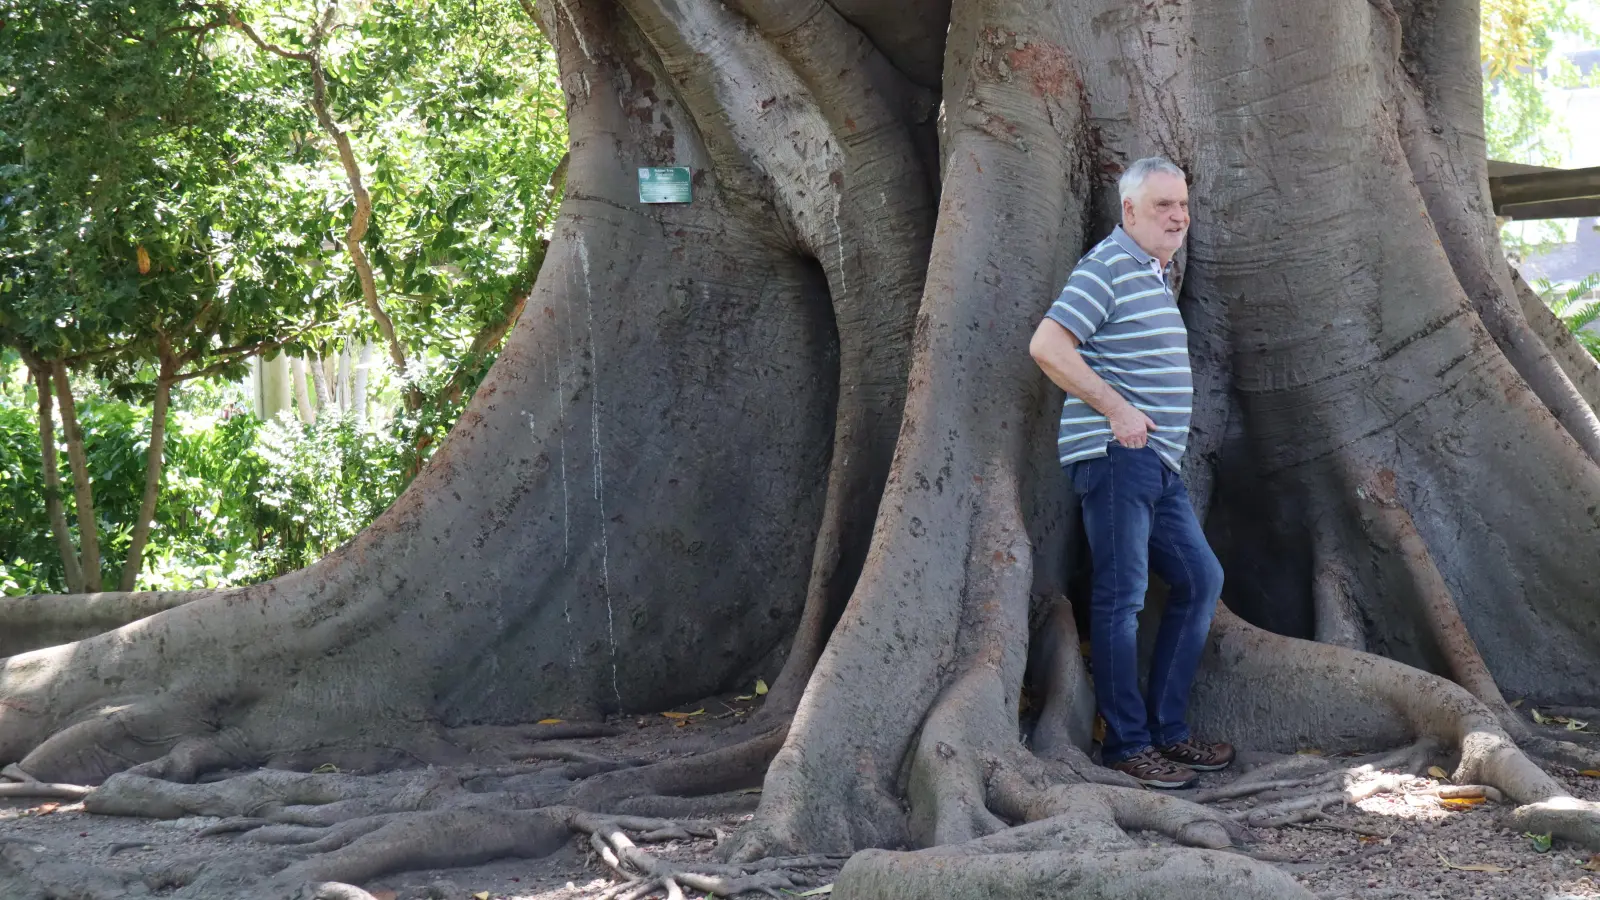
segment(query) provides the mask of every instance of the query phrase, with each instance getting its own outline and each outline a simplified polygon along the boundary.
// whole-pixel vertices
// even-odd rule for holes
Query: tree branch
[[[284,58],[307,62],[313,59],[313,51],[292,51],[263,39],[251,25],[240,18],[235,10],[226,4],[213,4],[211,8],[220,12],[226,16],[230,26],[242,32],[261,49]]]
[[[455,372],[439,395],[442,405],[450,405],[460,400],[465,390],[466,381],[476,361],[499,344],[519,319],[532,289],[524,289],[515,293],[503,316],[498,320],[487,325],[479,331]]]
[[[229,366],[259,354],[267,352],[292,342],[324,323],[320,321],[313,321],[287,336],[272,338],[252,344],[239,345],[219,349],[214,355],[232,354],[225,358],[198,370],[177,374],[171,379],[174,384],[212,375],[217,374]]]

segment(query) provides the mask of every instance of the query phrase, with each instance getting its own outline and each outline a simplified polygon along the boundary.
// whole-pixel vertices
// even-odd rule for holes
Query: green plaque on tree
[[[639,187],[639,198],[641,203],[690,203],[692,198],[691,181],[691,171],[689,167],[653,167],[638,169]]]

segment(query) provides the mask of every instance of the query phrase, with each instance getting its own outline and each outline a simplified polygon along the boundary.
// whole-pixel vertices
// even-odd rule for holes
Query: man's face
[[[1147,252],[1168,262],[1183,244],[1189,222],[1187,186],[1183,178],[1168,173],[1156,172],[1147,177],[1136,196],[1123,200],[1124,230]]]

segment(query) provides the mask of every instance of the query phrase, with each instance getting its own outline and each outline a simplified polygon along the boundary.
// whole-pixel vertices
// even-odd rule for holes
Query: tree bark
[[[349,346],[342,347],[338,355],[336,384],[337,390],[338,405],[342,414],[347,414],[352,410],[351,387],[351,360]]]
[[[54,434],[54,420],[51,378],[46,363],[29,361],[29,370],[34,379],[38,400],[38,417],[41,453],[41,464],[47,513],[63,566],[64,577],[69,593],[82,593],[85,589],[85,579],[65,515]]]
[[[302,357],[292,357],[291,361],[292,381],[298,415],[302,423],[309,424],[316,419],[316,411],[313,405],[307,382],[307,360]]]
[[[169,609],[188,603],[207,595],[204,591],[142,591],[129,593],[108,592],[62,596],[7,597],[0,600],[0,653],[7,657],[90,638]]]
[[[67,370],[60,361],[51,362],[51,372],[62,417],[64,434],[67,444],[69,462],[73,477],[75,504],[81,551],[81,565],[85,589],[92,592],[102,590],[101,562],[92,487],[82,432],[77,419],[75,404]]]
[[[1600,362],[1586,350],[1525,280],[1514,271],[1512,276],[1524,315],[1540,339],[1548,347],[1589,407],[1600,412]]]
[[[316,399],[315,418],[320,418],[328,414],[333,403],[329,390],[327,372],[327,361],[322,355],[313,355],[307,362]]]
[[[134,591],[142,566],[143,554],[148,542],[160,493],[167,422],[175,365],[171,356],[164,354],[160,362],[160,371],[156,383],[143,487],[138,517],[134,522],[127,556],[121,572],[118,590],[125,592]]]
[[[362,339],[352,387],[351,409],[355,419],[360,425],[366,425],[368,421],[368,389],[370,369],[372,362],[372,342]]]

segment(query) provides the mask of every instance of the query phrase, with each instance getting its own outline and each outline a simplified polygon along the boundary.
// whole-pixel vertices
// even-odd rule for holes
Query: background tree
[[[1569,134],[1565,123],[1554,117],[1545,93],[1552,88],[1581,86],[1585,78],[1567,58],[1553,54],[1556,38],[1563,34],[1600,41],[1593,14],[1586,4],[1559,0],[1486,0],[1481,8],[1485,134],[1489,159],[1561,168],[1564,154],[1555,145]],[[1560,241],[1561,230],[1548,221],[1505,223],[1501,235],[1516,262]]]
[[[257,147],[288,144],[296,124],[251,97],[261,87],[250,71],[206,50],[208,31],[183,4],[123,5],[87,2],[50,5],[7,31],[7,57],[13,85],[0,109],[6,141],[5,300],[0,325],[37,371],[48,370],[63,420],[74,481],[82,563],[64,561],[67,571],[82,570],[85,589],[100,589],[102,566],[92,484],[68,370],[84,367],[153,403],[142,502],[125,538],[126,558],[116,579],[123,591],[134,588],[159,491],[167,413],[172,386],[192,378],[242,373],[241,362],[327,317],[328,305],[311,302],[299,263],[271,237],[304,221],[305,206],[280,199],[275,160],[259,158]],[[41,446],[45,452],[48,406],[41,404]]]
[[[158,504],[167,410],[172,387],[195,378],[238,379],[245,358],[284,345],[298,356],[346,355],[346,371],[326,377],[344,411],[365,410],[367,370],[347,366],[375,326],[359,311],[374,283],[406,299],[398,332],[420,363],[394,380],[404,396],[430,398],[397,423],[414,447],[403,465],[412,472],[431,450],[433,432],[447,428],[515,319],[541,258],[555,199],[549,177],[560,156],[563,130],[547,47],[515,6],[500,18],[470,17],[461,4],[437,4],[426,14],[382,4],[329,37],[321,67],[322,110],[356,123],[357,135],[322,131],[305,62],[261,53],[219,9],[175,2],[137,7],[100,1],[52,6],[8,38],[14,85],[5,108],[14,164],[5,169],[10,207],[4,327],[49,376],[63,414],[76,410],[69,368],[105,384],[122,397],[152,405],[142,504],[130,518],[98,521],[82,430],[65,421],[84,557],[98,559],[102,532],[128,559],[120,568],[121,588],[133,588]],[[377,263],[376,280],[329,242],[356,217],[338,146],[374,160],[380,220],[368,240]],[[43,489],[62,553],[61,574],[77,570],[77,556],[59,494]],[[302,560],[336,546],[313,540],[281,558]],[[472,195],[465,187],[483,177],[508,190]],[[99,589],[101,567],[93,564],[90,577],[64,587]],[[27,146],[54,146],[29,158]]]
[[[574,828],[643,866],[618,829],[660,823],[581,814],[734,809],[762,782],[753,823],[725,846],[727,878],[753,877],[805,854],[849,854],[834,896],[1021,895],[1066,883],[1084,897],[1149,893],[1277,899],[1309,895],[1280,870],[1218,849],[1233,838],[1201,805],[1108,784],[1086,757],[1088,708],[1072,600],[1077,526],[1049,444],[1059,400],[1026,356],[1027,337],[1083,248],[1113,223],[1116,176],[1131,159],[1162,151],[1192,171],[1194,217],[1181,286],[1198,386],[1187,476],[1230,578],[1194,700],[1199,730],[1278,750],[1405,746],[1401,760],[1446,748],[1455,781],[1496,786],[1515,804],[1513,827],[1600,844],[1600,809],[1568,796],[1527,754],[1593,765],[1593,749],[1556,741],[1503,698],[1579,704],[1600,686],[1592,552],[1600,538],[1600,419],[1523,317],[1487,201],[1477,4],[1465,1],[1128,4],[1118,0],[788,4],[566,0],[538,7],[559,52],[573,149],[563,211],[525,315],[444,445],[388,513],[317,565],[258,586],[207,593],[130,628],[10,658],[0,672],[0,755],[36,778],[101,782],[88,807],[123,814],[261,811],[339,849],[294,863],[250,891],[287,894],[304,882],[361,880],[420,858],[433,865],[550,848]],[[262,764],[288,769],[517,758],[540,720],[659,709],[769,673],[784,659],[761,716],[706,753],[581,779],[429,776],[398,792],[361,779],[278,772],[193,784],[207,771]],[[693,203],[640,205],[637,167],[672,163],[695,170]],[[224,864],[189,875],[188,895],[224,896],[246,876]],[[1199,849],[1137,846],[1122,829],[1158,830]]]

